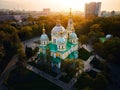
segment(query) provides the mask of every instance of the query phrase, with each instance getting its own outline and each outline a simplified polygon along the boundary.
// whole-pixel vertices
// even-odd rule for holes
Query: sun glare
[[[101,0],[60,0],[58,1],[57,1],[61,6],[63,8],[66,10],[69,10],[69,8],[73,8],[71,9],[75,11],[78,10],[79,10],[83,11],[84,9],[84,7],[85,3],[94,2],[99,2]],[[55,1],[57,0],[52,0]]]

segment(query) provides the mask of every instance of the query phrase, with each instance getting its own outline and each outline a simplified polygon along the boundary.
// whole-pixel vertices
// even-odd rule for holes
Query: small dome
[[[63,38],[59,38],[57,41],[58,44],[65,44],[66,40]]]
[[[105,38],[107,39],[111,38],[112,35],[111,34],[107,34]]]
[[[52,29],[51,34],[51,35],[56,36],[60,35],[61,31],[62,32],[63,36],[66,32],[65,28],[61,25],[57,25]]]
[[[77,37],[76,32],[75,34],[74,32],[70,34],[69,38],[72,39],[76,39]]]
[[[48,36],[46,35],[48,34],[42,34],[40,38],[40,40],[49,40]]]

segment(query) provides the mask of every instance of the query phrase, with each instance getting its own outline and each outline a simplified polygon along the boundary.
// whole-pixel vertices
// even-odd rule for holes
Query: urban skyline
[[[94,2],[89,3],[85,4],[85,18],[91,17],[91,15],[94,16],[100,16],[101,6],[101,2],[96,2],[98,3]]]
[[[40,11],[44,8],[49,8],[53,11],[69,11],[69,8],[72,8],[73,11],[84,11],[85,3],[94,2],[100,2],[102,3],[101,8],[102,12],[103,10],[110,11],[114,10],[116,11],[120,11],[120,1],[118,0],[56,0],[58,1],[54,0],[34,0],[36,1],[31,0],[27,1],[29,0],[22,1],[18,0],[0,0],[0,8],[9,9],[24,10],[22,9],[27,10],[31,10]],[[108,6],[109,4],[110,6],[110,7]]]

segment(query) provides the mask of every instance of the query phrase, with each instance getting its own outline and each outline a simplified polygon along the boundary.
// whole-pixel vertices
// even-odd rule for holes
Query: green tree
[[[32,37],[32,28],[29,26],[25,26],[23,27],[22,27],[18,34],[19,34],[19,36],[22,40]]]
[[[108,61],[117,62],[115,63],[120,63],[119,52],[120,54],[120,38],[116,37],[115,37],[108,39],[104,44],[104,49],[102,50],[106,51],[104,53],[105,57]]]
[[[27,58],[29,58],[33,56],[33,52],[32,48],[26,46],[25,51]]]
[[[82,73],[84,66],[84,65],[82,61],[83,60],[77,59],[79,60],[68,60],[62,61],[62,65],[61,63],[62,66],[61,67],[62,71],[66,72],[68,74],[73,77],[74,76],[77,74],[75,73],[81,71]]]
[[[79,43],[83,45],[84,44],[88,44],[88,37],[85,35],[80,35],[79,39]]]
[[[94,89],[95,90],[106,90],[108,83],[108,82],[105,76],[100,73],[99,72],[96,76],[96,78],[94,80],[94,87],[93,85]]]

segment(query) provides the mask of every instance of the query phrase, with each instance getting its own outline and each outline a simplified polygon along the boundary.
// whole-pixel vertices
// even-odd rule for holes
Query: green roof
[[[41,48],[45,50],[47,47],[48,46],[39,46],[39,48]]]
[[[106,38],[102,37],[101,39],[100,37],[100,40],[103,44],[106,40]]]
[[[76,51],[72,52],[71,54],[69,54],[68,58],[71,59],[76,58],[76,54],[78,54],[78,51]]]
[[[59,51],[57,52],[63,53],[67,52],[70,48],[71,50],[71,47],[73,47],[77,45],[78,44],[73,44],[68,41],[67,40],[66,48],[67,49],[63,51]]]
[[[49,43],[49,45],[50,51],[55,52],[57,51],[57,45],[55,44]]]
[[[67,40],[66,49],[67,50],[62,51],[58,51],[57,46],[56,44],[50,43],[49,44],[50,51],[55,52],[65,53],[66,52],[72,47],[76,46],[78,44],[73,44],[68,41]]]

